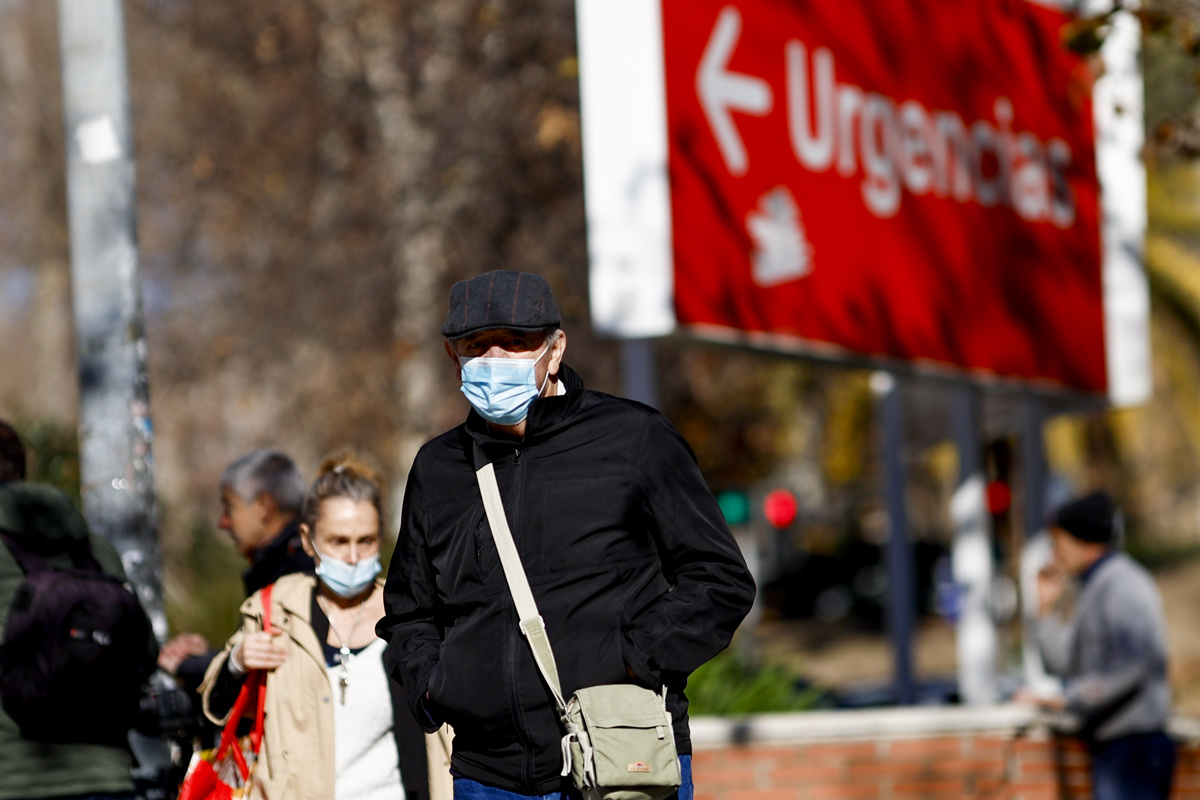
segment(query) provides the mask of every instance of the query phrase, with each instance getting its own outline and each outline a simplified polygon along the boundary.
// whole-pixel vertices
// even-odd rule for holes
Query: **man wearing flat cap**
[[[1064,506],[1051,519],[1055,564],[1038,574],[1039,604],[1038,641],[1047,670],[1064,678],[1064,695],[1050,698],[1029,698],[1048,708],[1070,711],[1082,721],[1082,735],[1092,754],[1093,796],[1099,800],[1165,800],[1169,796],[1175,756],[1174,745],[1164,731],[1170,712],[1165,621],[1160,594],[1146,569],[1118,550],[1118,515],[1108,494],[1097,492]],[[1064,573],[1078,582],[1074,614],[1065,618],[1059,611],[1065,588]]]
[[[385,590],[386,613],[377,630],[389,643],[388,668],[403,680],[418,719],[430,732],[446,721],[455,728],[453,767],[456,800],[518,800],[529,796],[578,795],[563,775],[562,732],[555,703],[522,633],[476,479],[476,453],[493,464],[505,514],[552,646],[564,697],[583,687],[623,683],[666,691],[682,773],[681,800],[691,800],[690,746],[684,690],[688,674],[726,647],[754,598],[754,582],[686,443],[660,413],[641,404],[585,389],[581,378],[563,362],[567,344],[554,297],[542,276],[498,270],[454,284],[442,334],[471,409],[464,423],[424,445],[414,461],[404,496],[401,527]]]

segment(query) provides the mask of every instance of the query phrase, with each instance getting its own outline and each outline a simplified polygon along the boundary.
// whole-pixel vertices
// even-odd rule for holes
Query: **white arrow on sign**
[[[736,111],[761,116],[768,114],[773,107],[773,94],[766,80],[728,71],[727,67],[740,35],[742,24],[740,12],[733,6],[726,6],[720,11],[714,30],[701,59],[696,78],[696,88],[703,109],[728,169],[735,176],[745,175],[748,167],[748,158],[744,144],[733,121],[731,112]]]

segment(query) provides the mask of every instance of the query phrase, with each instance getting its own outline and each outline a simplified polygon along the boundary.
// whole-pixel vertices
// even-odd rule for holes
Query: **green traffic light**
[[[744,492],[732,490],[719,493],[716,499],[728,525],[744,525],[748,521],[750,514],[750,504],[747,496]]]

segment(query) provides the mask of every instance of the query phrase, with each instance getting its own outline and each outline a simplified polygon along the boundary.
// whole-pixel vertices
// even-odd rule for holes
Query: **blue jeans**
[[[1095,743],[1091,748],[1093,793],[1094,800],[1165,800],[1169,798],[1176,756],[1174,743],[1164,732],[1124,736],[1108,741]]]
[[[579,800],[579,793],[575,790],[553,792],[543,795],[526,795],[507,791],[455,776],[453,783],[454,791],[454,800]],[[665,800],[694,800],[694,795],[691,765],[691,755],[683,755],[679,757],[682,779],[679,790]]]

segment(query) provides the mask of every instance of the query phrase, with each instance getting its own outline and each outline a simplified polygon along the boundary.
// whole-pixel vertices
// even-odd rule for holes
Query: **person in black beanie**
[[[1039,613],[1036,635],[1048,671],[1063,678],[1063,695],[1038,698],[1026,692],[1021,698],[1050,709],[1070,711],[1082,721],[1081,734],[1092,755],[1093,797],[1097,800],[1165,800],[1169,798],[1175,759],[1175,746],[1164,731],[1170,712],[1165,620],[1159,591],[1146,569],[1119,550],[1119,515],[1108,494],[1099,491],[1063,506],[1052,517],[1050,529],[1054,546],[1054,562],[1038,575]],[[1060,611],[1068,577],[1079,584],[1074,613],[1067,617]]]

